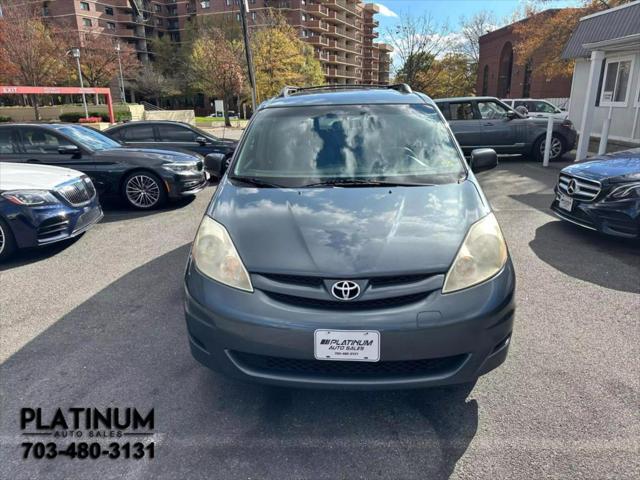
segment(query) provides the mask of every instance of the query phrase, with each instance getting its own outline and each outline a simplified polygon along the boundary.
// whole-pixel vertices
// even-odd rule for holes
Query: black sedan
[[[137,121],[121,124],[107,129],[104,133],[126,146],[133,147],[149,147],[173,150],[187,150],[205,156],[205,168],[213,177],[220,177],[224,170],[223,165],[228,164],[237,145],[237,141],[220,139],[204,131],[186,123],[169,121]]]
[[[607,234],[627,238],[640,238],[640,148],[600,156],[565,167],[560,173],[558,182],[555,189],[556,197],[551,206],[555,214],[562,219],[580,226]]]
[[[168,199],[174,199],[195,194],[206,186],[209,175],[204,172],[202,157],[196,154],[155,149],[144,149],[124,148],[121,144],[93,129],[83,126],[67,124],[10,124],[0,126],[0,161],[45,164],[76,169],[90,177],[101,197],[120,197],[133,207],[139,209],[152,209],[160,206]]]

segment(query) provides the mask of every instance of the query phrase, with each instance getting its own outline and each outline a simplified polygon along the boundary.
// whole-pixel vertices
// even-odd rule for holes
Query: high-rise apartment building
[[[247,0],[249,5],[249,25],[258,28],[268,8],[277,9],[298,32],[301,38],[313,46],[315,54],[321,63],[327,83],[348,84],[388,84],[391,46],[376,42],[378,22],[374,17],[379,10],[373,2],[366,4],[358,0]],[[151,38],[168,35],[173,41],[180,42],[188,22],[196,21],[200,16],[227,15],[239,22],[240,0],[44,0],[42,4],[43,15],[57,22],[64,22],[79,32],[90,31],[111,37],[129,45],[137,51],[139,57],[144,60],[153,57],[147,41]],[[25,0],[14,0],[16,4]]]

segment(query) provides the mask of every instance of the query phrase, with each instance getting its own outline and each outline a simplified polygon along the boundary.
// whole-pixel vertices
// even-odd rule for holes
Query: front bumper
[[[52,205],[37,207],[19,207],[6,215],[10,227],[19,248],[27,248],[41,246],[66,240],[78,236],[91,228],[103,218],[103,213],[96,196],[92,202],[82,207],[73,207],[63,204]]]
[[[585,202],[574,199],[571,211],[564,210],[559,207],[557,186],[556,189],[556,197],[549,208],[561,219],[588,229],[598,231],[605,234],[626,238],[640,238],[640,199],[626,199],[628,200]]]
[[[205,366],[235,378],[283,386],[360,389],[390,389],[415,388],[469,382],[499,366],[506,358],[513,327],[515,276],[510,260],[500,273],[488,281],[464,291],[443,295],[438,287],[420,301],[399,307],[341,311],[282,304],[258,288],[251,294],[227,287],[205,277],[189,261],[185,278],[185,314],[190,346],[193,356]],[[314,360],[314,333],[315,329],[376,330],[380,332],[380,361],[376,363]]]
[[[175,199],[196,194],[204,189],[208,184],[211,175],[207,172],[203,171],[190,175],[174,175],[169,179],[165,179],[169,197]]]

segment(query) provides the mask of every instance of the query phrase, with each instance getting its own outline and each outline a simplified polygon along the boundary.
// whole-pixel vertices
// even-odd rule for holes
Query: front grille
[[[430,275],[418,274],[416,275],[400,275],[373,277],[369,278],[369,284],[373,287],[382,287],[402,285],[414,283],[427,279]],[[317,287],[323,285],[323,278],[314,276],[289,275],[285,274],[259,274],[264,277],[282,283],[313,287]]]
[[[293,375],[311,375],[330,378],[342,377],[351,378],[380,378],[403,377],[418,377],[432,375],[439,375],[457,370],[467,358],[467,354],[431,359],[396,361],[364,362],[336,361],[300,359],[266,356],[234,351],[229,353],[239,365],[263,372]]]
[[[57,190],[58,193],[73,206],[78,206],[87,203],[93,199],[96,193],[95,189],[91,181],[88,177],[83,177],[80,179],[68,184],[64,185]]]
[[[37,236],[39,241],[44,241],[52,239],[58,236],[63,233],[66,233],[69,226],[69,220],[64,217],[55,217],[46,220],[39,225],[37,232]]]
[[[579,200],[587,202],[593,201],[599,194],[601,189],[601,184],[596,181],[573,176],[567,174],[561,173],[559,177],[558,186],[559,190],[563,193]],[[573,193],[569,193],[569,185],[573,180],[575,183],[575,187]]]
[[[298,285],[310,286],[311,287],[321,286],[324,280],[320,277],[306,276],[297,275],[277,274],[259,274],[267,278],[277,282]]]
[[[196,165],[198,171],[202,171],[204,167],[203,165],[203,161],[198,161]]]
[[[393,297],[368,300],[340,301],[336,300],[326,300],[311,298],[289,295],[267,291],[263,291],[267,296],[279,302],[294,306],[329,310],[352,311],[374,309],[394,308],[408,305],[422,301],[428,296],[428,292]]]

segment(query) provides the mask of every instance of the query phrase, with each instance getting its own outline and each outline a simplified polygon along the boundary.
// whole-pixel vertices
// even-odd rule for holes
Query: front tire
[[[157,208],[163,205],[167,199],[167,193],[162,182],[155,174],[145,171],[138,171],[132,173],[127,176],[123,184],[122,194],[128,205],[134,208],[142,210],[149,210]]]
[[[0,219],[0,262],[12,256],[16,249],[16,243],[11,230],[6,222],[2,219]]]
[[[553,133],[552,135],[550,152],[549,161],[553,161],[558,160],[562,156],[565,151],[565,143],[563,138]],[[533,148],[533,157],[538,161],[543,161],[544,157],[545,143],[546,139],[546,135],[544,135],[539,138],[536,141]]]

